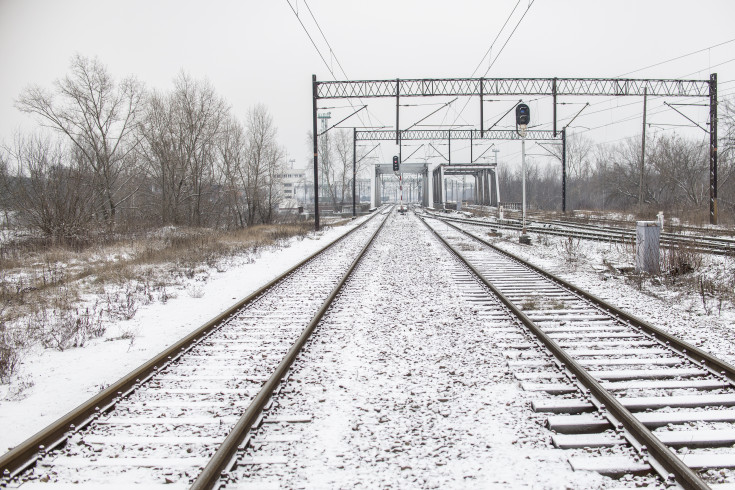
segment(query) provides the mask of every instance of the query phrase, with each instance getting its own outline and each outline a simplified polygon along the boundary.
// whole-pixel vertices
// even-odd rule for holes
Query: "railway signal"
[[[516,106],[516,124],[523,130],[525,130],[525,126],[529,125],[530,119],[530,110],[529,106],[524,103],[521,103]]]
[[[516,119],[517,131],[521,137],[522,145],[522,232],[518,242],[525,244],[530,244],[530,238],[526,233],[526,174],[525,151],[525,139],[527,126],[530,122],[530,107],[524,103],[519,103],[516,107]]]
[[[394,156],[393,159],[393,171],[398,173],[400,165],[399,164],[399,160],[398,156]]]

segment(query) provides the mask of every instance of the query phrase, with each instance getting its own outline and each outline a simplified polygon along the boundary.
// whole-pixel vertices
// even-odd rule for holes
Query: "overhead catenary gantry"
[[[428,79],[396,79],[341,81],[317,81],[316,74],[312,76],[314,155],[314,187],[318,186],[317,124],[317,100],[322,99],[396,98],[396,121],[394,134],[397,145],[410,131],[400,131],[400,97],[462,96],[479,96],[480,119],[479,134],[485,134],[484,119],[484,96],[538,95],[552,97],[553,111],[553,134],[557,135],[557,96],[637,96],[688,97],[709,98],[710,172],[710,223],[717,224],[717,74],[711,74],[709,80],[597,78],[452,78]],[[315,200],[315,229],[319,228],[318,200]]]

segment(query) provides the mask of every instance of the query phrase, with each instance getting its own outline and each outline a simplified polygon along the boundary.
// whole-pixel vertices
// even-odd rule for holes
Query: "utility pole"
[[[356,218],[356,133],[357,129],[353,127],[353,165],[352,188],[352,213],[353,219]]]
[[[717,73],[710,74],[709,90],[710,104],[710,198],[710,224],[718,224],[718,212],[717,199],[718,189],[717,176],[718,156],[717,147],[718,143],[717,138]]]
[[[640,213],[642,212],[643,200],[643,186],[644,176],[645,154],[646,132],[646,116],[647,94],[647,87],[644,87],[643,112],[642,146],[640,169],[639,182],[638,211]]]
[[[328,135],[327,131],[328,125],[328,121],[331,117],[331,112],[319,113],[317,117],[321,122],[321,134],[323,135],[322,142],[322,168],[320,186],[323,194],[324,178],[324,173],[329,167],[329,156]],[[315,202],[318,202],[319,196],[315,194]],[[332,189],[327,189],[330,194]]]
[[[562,212],[566,213],[566,176],[566,126],[562,130],[562,193]]]
[[[314,215],[315,231],[318,231],[320,227],[319,219],[318,192],[318,148],[317,121],[317,101],[318,97],[316,75],[312,75],[312,91],[313,103],[312,107],[313,111],[313,157],[314,189]]]

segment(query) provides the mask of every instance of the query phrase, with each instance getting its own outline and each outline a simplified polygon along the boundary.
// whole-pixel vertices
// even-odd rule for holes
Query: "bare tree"
[[[182,72],[175,82],[174,97],[176,109],[179,113],[179,133],[181,145],[181,156],[186,166],[190,184],[189,215],[190,224],[201,226],[206,204],[213,204],[205,202],[205,192],[211,190],[215,175],[215,148],[220,129],[228,114],[229,109],[223,99],[218,96],[208,81],[195,81],[188,75]]]
[[[162,222],[175,224],[181,221],[180,212],[187,189],[186,165],[182,157],[181,144],[180,125],[177,120],[177,112],[172,96],[153,92],[148,99],[146,114],[140,125],[140,132],[143,143],[140,147],[140,152],[147,165],[148,173],[152,181],[155,196],[154,200],[158,202],[158,214]]]
[[[159,201],[161,217],[164,223],[185,224],[197,226],[204,225],[206,216],[213,213],[219,197],[216,191],[218,176],[216,162],[220,133],[230,111],[223,99],[218,96],[208,82],[194,80],[182,71],[175,80],[173,92],[166,94],[153,93],[148,99],[145,117],[139,126],[143,144],[140,151],[155,182]]]
[[[704,144],[692,141],[688,141],[676,135],[658,137],[650,160],[665,188],[666,194],[661,196],[662,203],[669,205],[681,205],[686,202],[696,207],[703,205],[708,198],[708,184],[709,168],[708,155]]]
[[[93,218],[94,190],[89,184],[89,174],[85,172],[85,166],[80,162],[84,157],[79,150],[73,151],[66,151],[60,142],[53,142],[48,138],[37,136],[23,137],[17,135],[13,147],[5,150],[6,156],[16,168],[16,174],[10,178],[5,190],[9,199],[21,223],[40,232],[45,236],[57,242],[82,239],[86,236]]]
[[[273,218],[274,209],[280,202],[281,177],[284,164],[285,153],[276,141],[277,131],[274,122],[266,107],[260,104],[249,109],[247,117],[247,166],[246,191],[248,203],[248,224],[252,225],[259,219],[265,223],[270,223]]]
[[[224,125],[218,147],[221,172],[224,179],[224,198],[237,227],[244,228],[247,224],[247,201],[245,196],[247,164],[247,144],[246,135],[242,125],[234,118],[230,117]]]
[[[142,108],[143,86],[135,78],[129,77],[117,84],[104,65],[97,59],[90,59],[77,55],[72,58],[69,74],[62,79],[56,81],[52,93],[38,86],[31,86],[25,89],[16,102],[16,107],[23,112],[37,115],[44,125],[68,137],[76,148],[84,163],[93,171],[95,188],[102,216],[111,226],[114,222],[118,206],[130,196],[119,192],[124,184],[121,180],[122,168],[126,158],[138,145],[134,129]]]

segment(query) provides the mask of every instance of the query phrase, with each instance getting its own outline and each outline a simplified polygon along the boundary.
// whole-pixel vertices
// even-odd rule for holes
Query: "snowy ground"
[[[410,214],[390,220],[342,294],[327,314],[296,364],[289,381],[254,438],[256,442],[245,460],[256,464],[240,466],[236,488],[349,488],[606,488],[622,483],[587,472],[573,473],[566,461],[566,452],[552,448],[548,431],[542,427],[545,417],[530,410],[530,401],[539,395],[522,391],[509,371],[500,345],[507,341],[507,329],[518,329],[509,319],[488,321],[483,315],[483,307],[472,301],[466,285],[458,282],[469,277],[416,217]],[[278,422],[291,417],[309,422],[295,424]]]
[[[516,488],[519,479],[532,488],[602,488],[621,484],[595,474],[571,473],[563,452],[552,449],[541,419],[528,408],[531,395],[519,389],[495,344],[503,340],[486,328],[458,286],[451,259],[410,214],[395,219],[357,271],[355,280],[334,306],[292,374],[286,397],[278,403],[272,415],[293,413],[308,414],[312,423],[300,425],[302,444],[290,446],[284,451],[306,459],[275,479],[293,486],[350,487],[361,483],[366,487],[425,487]],[[0,385],[0,449],[12,447],[275,276],[350,228],[331,229],[317,239],[299,241],[284,249],[264,252],[257,261],[222,273],[214,272],[198,298],[184,293],[166,303],[143,306],[133,319],[110,328],[109,332],[135,331],[131,340],[112,335],[89,342],[85,347],[62,352],[47,350],[26,360],[13,386]],[[579,241],[570,246],[562,239],[536,237],[532,247],[519,245],[514,234],[495,243],[662,328],[667,329],[730,362],[735,362],[734,312],[727,300],[720,311],[717,298],[704,299],[692,290],[670,291],[650,280],[640,286],[606,265],[632,262],[632,255],[617,246]],[[713,258],[705,264],[704,274],[727,276],[732,266],[727,259]],[[272,483],[274,474],[252,465],[249,476]],[[283,447],[263,445],[257,448],[282,457]],[[263,437],[273,436],[279,425],[267,425]],[[354,295],[362,299],[354,308]]]
[[[223,272],[211,269],[208,282],[197,284],[196,295],[184,289],[165,303],[153,303],[139,308],[134,318],[109,325],[105,336],[88,342],[84,347],[61,351],[38,348],[26,355],[18,372],[11,383],[0,386],[0,454],[18,444],[150,358],[292,266],[348,231],[365,217],[356,222],[326,230],[301,241],[293,239],[288,247],[263,251],[255,262],[238,266]]]
[[[703,262],[700,269],[686,277],[681,277],[673,288],[668,280],[649,278],[640,283],[629,275],[618,272],[616,266],[634,266],[634,252],[621,245],[579,240],[569,241],[560,237],[549,237],[532,234],[532,246],[518,244],[518,234],[506,232],[502,238],[488,238],[486,228],[473,227],[471,231],[481,234],[498,246],[550,272],[654,325],[667,331],[717,356],[731,364],[735,364],[735,306],[732,302],[732,286],[727,291],[702,294],[696,283],[698,277],[717,281],[721,285],[732,284],[735,265],[733,258],[702,254]],[[694,284],[683,284],[687,278]]]

